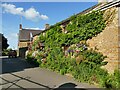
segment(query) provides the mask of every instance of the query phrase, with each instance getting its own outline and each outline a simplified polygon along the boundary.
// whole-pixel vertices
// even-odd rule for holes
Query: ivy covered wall
[[[71,17],[70,20],[70,22],[65,28],[67,32],[66,35],[63,31],[62,33],[62,28],[61,30],[59,23],[57,26],[57,24],[52,28],[50,30],[46,31],[46,35],[45,36],[42,34],[40,35],[39,40],[40,42],[44,42],[46,47],[49,47],[47,46],[51,47],[56,46],[56,45],[61,47],[62,46],[68,46],[73,44],[78,43],[82,40],[87,40],[95,36],[99,33],[103,31],[101,30],[104,30],[105,26],[105,22],[103,18],[103,13],[99,11],[95,12],[94,10],[94,12],[84,15],[79,15],[75,16],[77,15]]]
[[[68,73],[72,75],[77,81],[82,82],[87,82],[92,84],[96,84],[100,86],[100,87],[115,88],[120,88],[120,83],[120,81],[116,79],[119,78],[119,71],[115,71],[113,75],[109,75],[107,71],[103,69],[101,69],[101,66],[103,66],[107,64],[108,63],[104,61],[107,57],[101,53],[99,52],[97,52],[97,48],[91,49],[92,45],[91,47],[88,43],[88,39],[90,44],[92,40],[92,39],[98,37],[99,34],[105,30],[106,26],[108,23],[108,19],[103,17],[104,13],[105,12],[98,11],[94,11],[92,12],[87,14],[81,15],[83,14],[77,15],[75,15],[69,18],[70,20],[70,22],[66,24],[61,27],[61,23],[58,23],[47,30],[43,33],[40,34],[38,39],[34,41],[32,48],[32,51],[29,52],[26,59],[30,62],[34,62],[34,64],[38,65],[43,68],[47,68],[52,70],[58,72],[63,75]],[[119,84],[115,84],[118,83],[119,83]]]

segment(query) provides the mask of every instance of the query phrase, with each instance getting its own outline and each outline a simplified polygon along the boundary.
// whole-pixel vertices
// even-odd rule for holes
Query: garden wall
[[[104,60],[109,62],[108,63],[106,66],[103,67],[106,69],[110,72],[113,72],[114,70],[114,69],[118,68],[118,63],[120,66],[120,63],[118,57],[120,53],[117,51],[119,51],[118,48],[120,48],[119,46],[118,37],[118,7],[113,7],[109,9],[107,9],[104,13],[104,18],[107,19],[106,24],[107,24],[104,30],[102,31],[104,32],[102,32],[95,37],[94,37],[91,39],[87,40],[87,45],[88,43],[89,47],[94,49],[99,52],[104,53],[102,54],[108,57]]]

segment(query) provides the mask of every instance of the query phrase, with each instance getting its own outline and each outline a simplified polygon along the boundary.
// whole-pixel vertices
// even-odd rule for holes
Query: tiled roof
[[[41,32],[42,32],[42,30],[38,30],[28,29],[23,29],[19,31],[19,41],[30,41],[30,33],[32,33],[32,37],[33,36]]]

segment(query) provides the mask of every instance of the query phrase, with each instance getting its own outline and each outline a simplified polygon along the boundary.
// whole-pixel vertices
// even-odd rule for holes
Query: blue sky
[[[44,25],[47,23],[51,25],[52,25],[65,19],[69,17],[74,14],[78,13],[98,3],[96,2],[25,2],[8,2],[6,3],[4,2],[1,4],[2,8],[2,32],[4,35],[4,36],[8,38],[8,42],[10,46],[8,47],[15,49],[17,49],[18,39],[17,34],[19,31],[19,24],[21,23],[21,19],[22,20],[22,24],[23,28],[31,28],[40,29],[44,29]],[[22,19],[21,18],[22,16]]]

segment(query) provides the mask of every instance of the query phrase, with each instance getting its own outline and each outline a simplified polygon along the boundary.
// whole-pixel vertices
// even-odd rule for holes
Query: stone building
[[[26,50],[29,50],[27,49],[31,46],[29,45],[32,44],[33,36],[37,34],[42,32],[42,30],[39,30],[27,29],[22,28],[22,26],[20,23],[19,34],[18,44],[19,56],[24,58]]]

